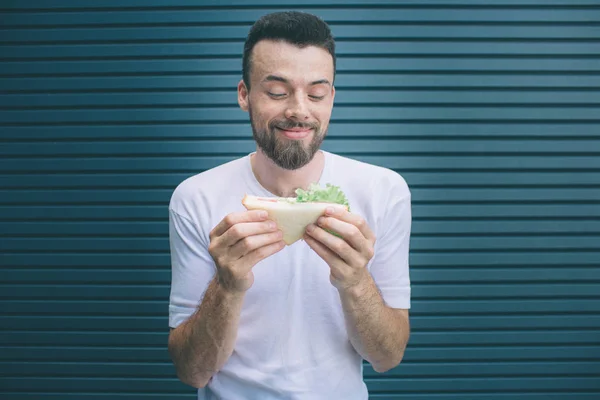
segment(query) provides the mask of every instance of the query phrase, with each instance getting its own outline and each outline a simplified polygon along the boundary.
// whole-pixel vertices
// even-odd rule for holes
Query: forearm
[[[400,363],[409,338],[410,326],[409,328],[408,314],[392,309],[385,304],[370,274],[363,284],[348,290],[340,291],[340,296],[345,317],[347,329],[352,344],[360,355],[371,364],[377,372],[385,372]]]
[[[244,294],[232,294],[221,287],[215,278],[209,285],[198,309],[186,322],[171,332],[169,339],[169,350],[179,377],[181,381],[195,387],[204,387],[210,379],[225,363],[232,353],[237,336],[237,332]]]

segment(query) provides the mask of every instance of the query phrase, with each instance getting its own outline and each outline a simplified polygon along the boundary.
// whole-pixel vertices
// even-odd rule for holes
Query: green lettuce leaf
[[[300,188],[295,191],[297,196],[296,198],[296,202],[320,202],[335,203],[345,205],[350,210],[349,204],[347,198],[339,186],[335,186],[329,183],[323,188],[317,184],[312,183],[307,190],[300,189]]]
[[[335,186],[329,183],[326,184],[325,189],[314,183],[309,186],[308,190],[298,189],[295,192],[297,196],[295,200],[297,202],[321,202],[342,204],[348,207],[348,211],[350,211],[349,201],[339,186]],[[340,234],[329,229],[324,229],[328,232],[338,237],[343,238]]]

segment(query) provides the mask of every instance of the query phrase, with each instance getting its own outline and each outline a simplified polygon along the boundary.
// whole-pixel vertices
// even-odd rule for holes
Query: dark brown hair
[[[254,47],[260,40],[281,40],[300,47],[315,46],[325,49],[330,53],[333,59],[334,77],[336,67],[335,42],[328,24],[320,18],[314,15],[307,13],[295,11],[285,11],[268,14],[262,17],[254,23],[250,30],[244,45],[243,62],[242,70],[244,82],[249,91],[250,85],[251,53]]]

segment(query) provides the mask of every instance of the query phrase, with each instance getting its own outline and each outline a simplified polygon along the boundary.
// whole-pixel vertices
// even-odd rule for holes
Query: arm
[[[385,304],[373,280],[369,275],[360,286],[339,292],[345,317],[347,329],[351,343],[360,355],[366,360],[371,363],[375,371],[381,373],[397,366],[401,362],[409,339],[410,329],[408,315],[408,310],[391,308]]]
[[[401,363],[410,333],[408,314],[409,303],[408,258],[409,218],[408,203],[405,199],[398,202],[404,205],[397,208],[393,218],[388,219],[393,230],[387,230],[373,264],[371,272],[367,269],[367,264],[374,258],[375,236],[368,226],[365,220],[357,215],[344,211],[335,211],[320,219],[316,225],[308,228],[305,240],[330,267],[332,284],[338,289],[345,317],[348,334],[352,345],[363,358],[371,363],[377,372],[384,372]],[[337,232],[341,237],[330,234],[327,230]]]
[[[202,302],[196,313],[185,322],[171,332],[169,336],[169,352],[176,368],[177,374],[180,380],[187,384],[198,388],[206,386],[211,378],[225,363],[232,353],[236,338],[239,319],[244,297],[244,293],[227,292],[215,277],[209,285]]]
[[[172,213],[170,234],[173,271],[171,302],[171,327],[168,348],[178,376],[182,382],[198,388],[206,386],[214,374],[224,365],[231,355],[236,341],[240,316],[246,291],[252,286],[254,279],[252,269],[258,262],[282,249],[284,245],[275,225],[268,222],[266,216],[257,211],[228,214],[210,233],[210,243],[202,245],[195,226],[189,221]],[[198,300],[198,288],[202,282],[208,282],[208,286],[202,298]],[[211,277],[207,278],[207,271],[214,265],[215,269]],[[190,310],[185,318],[181,309]]]

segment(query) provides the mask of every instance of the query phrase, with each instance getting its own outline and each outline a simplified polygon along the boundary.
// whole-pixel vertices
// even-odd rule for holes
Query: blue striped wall
[[[240,78],[243,41],[251,22],[267,12],[289,8],[315,12],[330,23],[338,43],[337,95],[326,150],[398,170],[406,179],[414,194],[411,256],[413,285],[412,338],[403,364],[382,376],[364,368],[372,399],[467,400],[600,400],[600,2],[591,0],[505,1],[319,1],[109,0],[95,2],[69,0],[0,2],[0,367],[0,398],[14,400],[141,400],[194,399],[194,390],[177,381],[167,353],[167,308],[170,279],[166,208],[173,188],[186,177],[248,153],[254,149],[246,113],[237,107],[235,87]]]

